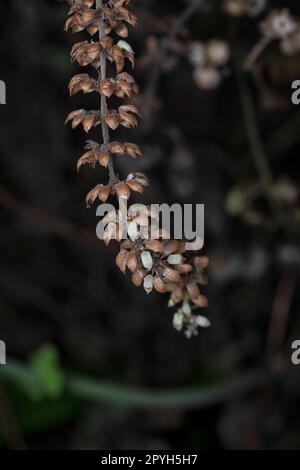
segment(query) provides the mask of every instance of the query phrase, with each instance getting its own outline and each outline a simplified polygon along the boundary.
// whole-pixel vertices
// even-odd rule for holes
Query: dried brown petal
[[[135,179],[141,184],[146,187],[149,186],[150,183],[148,178],[144,173],[140,172],[137,172],[133,173]]]
[[[113,113],[110,113],[106,115],[105,120],[106,124],[113,130],[116,130],[118,127],[120,122],[119,121],[119,117],[118,115]]]
[[[122,250],[121,248],[121,250],[117,256],[116,259],[116,263],[120,270],[125,274],[127,261],[128,253],[126,250]]]
[[[67,117],[65,123],[65,124],[72,120],[72,128],[74,128],[78,126],[81,123],[84,116],[86,112],[84,109],[80,109],[78,110],[72,111]]]
[[[113,223],[109,223],[106,228],[104,232],[103,239],[103,240],[106,245],[107,246],[112,238],[115,237],[116,233],[116,225]]]
[[[105,49],[110,49],[113,45],[113,39],[109,36],[105,35],[107,36],[103,36],[100,41],[101,46]]]
[[[192,271],[193,270],[193,266],[192,266],[188,264],[181,264],[177,266],[176,265],[176,270],[181,274],[186,274]]]
[[[128,30],[124,23],[120,22],[118,25],[117,27],[116,25],[115,31],[119,36],[123,38],[127,38],[128,36]]]
[[[82,122],[84,130],[88,133],[93,126],[94,126],[95,122],[95,116],[90,114],[85,116]]]
[[[129,199],[130,195],[130,189],[125,182],[120,182],[115,185],[115,190],[119,198]]]
[[[114,224],[117,220],[117,215],[115,210],[113,210],[109,212],[102,218],[102,222],[104,225],[110,222],[114,222]],[[123,246],[121,247],[125,249]]]
[[[196,268],[207,268],[209,264],[209,258],[205,256],[197,256],[193,258],[193,263]]]
[[[99,164],[104,167],[106,168],[108,165],[110,158],[110,153],[107,151],[101,151],[103,152],[99,152],[98,156]]]
[[[179,272],[173,269],[166,267],[163,271],[163,275],[166,280],[172,282],[179,282],[181,279]]]
[[[98,195],[98,197],[102,202],[106,202],[106,201],[108,198],[111,190],[110,186],[106,185],[104,185],[100,184]]]
[[[195,283],[189,283],[187,286],[187,290],[192,300],[193,299],[197,299],[199,297],[200,293],[200,291],[198,287]]]
[[[132,191],[136,192],[143,193],[143,186],[141,184],[134,180],[127,181],[127,185]]]
[[[79,171],[80,167],[83,165],[87,164],[94,168],[95,168],[96,162],[97,161],[96,157],[96,153],[94,151],[91,151],[87,152],[78,160],[77,165],[77,171]]]
[[[134,272],[132,276],[132,280],[133,284],[137,287],[139,287],[142,285],[143,281],[147,274],[147,272],[141,269],[138,269],[138,270]]]
[[[124,53],[119,47],[115,46],[113,46],[111,50],[111,56],[109,56],[111,59],[111,61],[115,62],[116,66],[116,69],[118,73],[122,72],[122,71],[124,67]]]
[[[111,153],[116,154],[123,154],[125,150],[125,146],[122,144],[118,142],[111,142],[108,146],[109,149]]]
[[[135,252],[136,251],[132,251],[128,254],[127,261],[127,266],[130,271],[133,272],[136,270],[137,266],[137,256]]]
[[[139,157],[137,156],[142,156],[142,153],[138,145],[130,143],[125,143],[125,151],[126,153],[134,158]]]
[[[162,243],[158,240],[148,240],[150,241],[146,241],[144,245],[145,245],[145,247],[151,251],[155,252],[156,253],[162,253],[164,249],[164,247]]]
[[[123,249],[130,250],[134,249],[135,246],[133,242],[129,240],[124,240],[121,245],[122,250]]]
[[[139,112],[136,106],[132,105],[123,105],[119,107],[119,113],[121,114],[123,112],[128,113],[128,112],[136,114],[139,116],[140,116]]]
[[[98,197],[99,191],[101,185],[99,184],[95,187],[87,194],[86,199],[86,203],[88,207],[93,204],[97,197]]]
[[[113,95],[115,89],[115,85],[112,79],[103,79],[105,80],[101,80],[100,83],[99,88],[100,86],[100,92],[105,96],[109,98]]]
[[[171,307],[172,307],[182,301],[183,297],[183,294],[182,289],[177,287],[172,293],[170,298],[168,306]]]
[[[168,242],[165,244],[164,252],[164,255],[168,256],[173,253],[175,253],[178,251],[179,247],[179,242],[175,240],[172,240]]]
[[[166,286],[162,279],[158,276],[155,276],[153,281],[153,285],[155,290],[160,293],[165,293],[166,291]]]
[[[203,308],[208,306],[208,301],[206,297],[202,295],[200,295],[195,299],[193,299],[194,304],[195,304],[200,307],[204,307]]]
[[[90,93],[96,90],[97,88],[97,81],[89,76],[88,74],[78,74],[73,77],[70,82],[69,87],[70,95],[72,96],[80,91],[83,91],[83,93]]]

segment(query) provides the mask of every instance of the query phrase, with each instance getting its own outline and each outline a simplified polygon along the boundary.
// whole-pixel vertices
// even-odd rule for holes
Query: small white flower
[[[201,315],[198,315],[195,320],[195,321],[197,325],[198,326],[203,328],[207,328],[211,326],[211,322],[205,317]]]
[[[148,295],[153,289],[153,276],[151,275],[149,275],[144,278],[143,286],[145,290],[147,293]]]
[[[274,10],[261,25],[262,30],[265,35],[271,37],[279,39],[283,39],[292,34],[296,31],[297,27],[297,23],[293,17],[290,14],[289,10],[285,9],[283,10]]]
[[[230,52],[228,43],[224,41],[220,40],[212,40],[208,42],[207,47],[207,54],[212,63],[217,66],[220,67],[224,66],[228,61],[230,56]]]
[[[189,55],[189,59],[192,65],[197,66],[203,66],[205,62],[205,48],[203,44],[199,42],[192,42],[190,45]]]
[[[280,46],[283,53],[287,55],[294,55],[300,52],[300,27],[298,27],[297,31],[290,36],[281,41],[281,42]]]
[[[191,314],[191,307],[189,301],[185,299],[183,302],[182,310],[185,315],[190,316]]]
[[[146,269],[149,271],[152,269],[153,265],[153,259],[149,251],[144,251],[141,253],[141,257],[142,263],[145,269]]]
[[[180,254],[172,254],[171,256],[170,254],[167,260],[170,265],[177,265],[181,264],[183,260],[183,256]]]
[[[135,177],[134,173],[129,173],[126,179],[128,181],[130,181],[134,179]]]
[[[186,338],[190,339],[191,338],[198,335],[198,331],[196,326],[192,324],[188,324],[186,328],[185,333]]]
[[[194,79],[197,85],[201,88],[205,90],[212,89],[218,87],[221,81],[221,74],[219,70],[217,68],[213,67],[197,67],[194,71]]]
[[[139,232],[137,224],[134,222],[129,222],[127,230],[128,235],[133,242],[139,238]]]
[[[181,331],[183,327],[184,316],[183,315],[182,310],[181,312],[180,310],[176,312],[173,317],[173,326],[177,331]]]
[[[131,46],[126,41],[122,40],[120,40],[119,42],[118,40],[117,46],[122,49],[127,51],[128,52],[132,53],[134,52]]]

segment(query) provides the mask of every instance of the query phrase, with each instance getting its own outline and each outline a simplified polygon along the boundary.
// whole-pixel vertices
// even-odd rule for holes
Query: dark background
[[[300,369],[291,365],[291,342],[300,337],[298,276],[300,263],[299,228],[300,212],[298,196],[300,137],[300,116],[298,108],[291,104],[291,82],[300,78],[300,56],[284,57],[275,43],[263,54],[255,74],[241,72],[242,61],[259,38],[258,19],[243,18],[238,21],[224,14],[218,2],[210,2],[210,12],[196,12],[188,22],[180,40],[220,38],[230,41],[233,56],[225,70],[221,86],[211,91],[201,91],[193,81],[192,68],[185,56],[180,54],[172,70],[161,70],[157,87],[149,102],[142,97],[153,77],[154,62],[147,61],[146,40],[151,34],[161,39],[167,34],[170,23],[187,5],[183,1],[137,0],[131,5],[139,17],[139,27],[130,34],[129,41],[136,50],[137,64],[134,74],[140,87],[144,119],[137,130],[117,133],[119,138],[139,143],[145,154],[141,160],[118,160],[120,175],[132,169],[145,171],[151,179],[151,187],[138,202],[204,203],[206,208],[205,246],[203,251],[211,260],[206,291],[210,305],[207,313],[213,325],[190,341],[172,328],[172,312],[167,306],[167,298],[156,293],[147,296],[115,267],[116,244],[106,247],[95,236],[96,218],[94,209],[85,209],[85,196],[93,185],[105,179],[105,171],[84,168],[77,175],[76,160],[81,155],[85,136],[80,129],[72,133],[63,121],[70,110],[94,103],[94,96],[69,98],[67,88],[70,77],[79,70],[69,64],[69,51],[76,38],[62,31],[68,7],[65,1],[27,0],[2,1],[0,5],[0,32],[1,79],[7,84],[7,105],[0,107],[1,157],[0,208],[1,213],[0,314],[0,336],[7,344],[8,364],[0,367],[0,434],[2,447],[44,449],[296,449],[300,447],[299,409]],[[269,189],[274,196],[271,204],[260,189],[251,134],[254,109],[254,123],[273,174]],[[176,404],[153,404],[145,390],[169,390]],[[299,1],[272,2],[272,6],[288,6],[295,15],[300,15]],[[124,386],[137,388],[137,397],[128,402]],[[193,389],[199,398],[191,405],[186,389]],[[112,393],[102,382],[117,384]]]

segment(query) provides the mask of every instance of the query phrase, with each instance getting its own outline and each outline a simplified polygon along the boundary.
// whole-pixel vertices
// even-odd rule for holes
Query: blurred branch
[[[100,250],[104,250],[104,244],[99,241],[93,233],[87,230],[78,228],[70,222],[68,222],[56,216],[47,213],[28,204],[27,204],[20,200],[5,187],[0,184],[0,205],[12,210],[20,216],[27,220],[36,224],[40,227],[46,228],[55,235],[63,238],[83,244],[88,245],[93,248]]]
[[[300,126],[300,113],[296,112],[286,121],[277,129],[272,132],[265,140],[264,145],[267,154],[271,160],[272,160],[282,155],[299,142],[300,138],[299,130]],[[251,160],[251,155],[245,153],[242,158],[237,161],[235,170],[236,174],[247,173],[250,171]]]
[[[143,112],[144,120],[144,124],[147,128],[152,127],[152,108],[158,83],[163,65],[167,57],[168,50],[170,45],[185,24],[196,11],[204,6],[206,0],[190,0],[186,7],[178,17],[174,20],[166,37],[162,39],[157,48],[157,53],[148,82],[144,95],[144,103],[145,111]]]
[[[143,409],[156,408],[161,408],[200,409],[216,405],[229,400],[235,399],[236,395],[248,393],[255,391],[272,383],[280,378],[285,370],[284,366],[281,370],[272,371],[266,368],[259,368],[244,374],[239,374],[239,377],[225,383],[198,388],[160,391],[156,390],[144,390],[122,385],[109,383],[98,379],[86,377],[76,374],[67,374],[67,386],[66,390],[73,395],[85,400],[101,402],[105,403],[109,405]],[[20,385],[29,384],[34,386],[37,379],[34,373],[29,367],[9,358],[7,364],[0,368],[0,376],[3,380],[11,381]]]
[[[290,309],[293,297],[298,281],[298,277],[296,273],[290,272],[284,272],[279,281],[276,292],[272,309],[268,332],[267,343],[268,350],[272,353],[278,352],[283,344],[286,332]]]
[[[264,36],[253,48],[246,58],[246,59],[244,63],[244,70],[247,71],[251,70],[251,69],[269,44],[270,44],[271,40],[273,39],[267,36]]]
[[[264,192],[268,194],[273,181],[273,176],[261,139],[258,128],[255,109],[251,95],[246,83],[241,77],[238,80],[245,125],[248,141],[253,159],[260,181],[261,186]]]

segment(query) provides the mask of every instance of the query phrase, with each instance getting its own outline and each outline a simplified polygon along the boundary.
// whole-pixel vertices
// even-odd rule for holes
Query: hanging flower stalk
[[[137,18],[126,7],[131,0],[76,0],[70,9],[65,29],[74,33],[86,30],[93,39],[76,43],[71,50],[71,62],[78,62],[80,67],[92,66],[98,73],[98,77],[92,77],[87,73],[76,74],[70,81],[69,89],[71,97],[78,92],[89,93],[95,92],[101,96],[99,109],[92,110],[78,109],[68,115],[66,122],[72,121],[72,128],[82,125],[86,133],[97,126],[101,128],[101,142],[88,140],[85,148],[86,152],[78,159],[77,169],[86,164],[95,168],[97,164],[108,169],[108,179],[106,183],[99,183],[89,192],[86,198],[87,206],[91,206],[97,199],[105,203],[110,196],[116,196],[119,201],[119,207],[130,198],[132,192],[142,193],[149,184],[149,180],[145,174],[138,172],[129,173],[125,179],[120,179],[115,169],[115,156],[126,155],[135,158],[141,157],[142,153],[139,147],[132,143],[122,143],[110,140],[110,130],[115,131],[120,125],[131,129],[138,125],[139,110],[131,104],[122,104],[116,109],[110,109],[106,101],[113,95],[121,99],[128,98],[139,91],[134,78],[124,70],[126,61],[134,67],[135,54],[132,48],[126,41],[128,34],[128,26],[136,26]],[[107,245],[114,236],[120,244],[120,249],[115,262],[122,272],[130,271],[134,286],[143,286],[147,294],[154,290],[160,293],[170,293],[169,307],[180,306],[174,315],[173,324],[178,331],[184,328],[187,338],[198,334],[198,327],[207,327],[210,323],[207,318],[194,312],[197,307],[207,307],[207,300],[198,287],[206,282],[203,272],[209,263],[207,257],[195,255],[195,252],[187,252],[185,241],[171,240],[166,231],[157,228],[156,232],[152,229],[153,223],[157,224],[158,216],[151,207],[134,204],[126,214],[126,221],[121,210],[109,212],[102,220],[104,231],[103,239]],[[116,71],[112,78],[107,75],[107,62],[112,63]],[[129,239],[122,240],[124,222]],[[116,43],[110,35],[112,32],[121,38]]]

